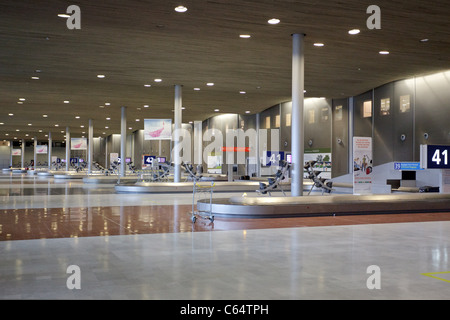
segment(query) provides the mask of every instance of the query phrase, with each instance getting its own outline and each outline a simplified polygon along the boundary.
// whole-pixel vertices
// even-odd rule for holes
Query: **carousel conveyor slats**
[[[409,194],[361,195],[338,195],[316,196],[286,197],[232,197],[227,199],[213,198],[212,207],[212,214],[217,216],[236,217],[257,217],[307,216],[336,215],[391,213],[440,212],[450,211],[450,194],[425,193]],[[202,211],[210,211],[210,201],[203,200],[197,201],[197,210]]]

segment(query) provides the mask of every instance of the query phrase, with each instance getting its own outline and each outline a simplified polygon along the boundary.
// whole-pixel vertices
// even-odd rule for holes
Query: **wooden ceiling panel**
[[[175,84],[183,84],[183,122],[202,120],[214,114],[216,107],[223,112],[261,111],[277,103],[290,100],[291,88],[291,33],[305,32],[305,82],[306,96],[345,97],[361,93],[390,81],[450,68],[450,2],[441,0],[431,4],[420,1],[377,1],[381,10],[381,30],[368,30],[366,25],[368,1],[243,0],[182,0],[189,10],[183,14],[173,11],[180,1],[145,0],[76,1],[81,10],[81,30],[67,30],[65,19],[57,17],[57,13],[64,13],[67,7],[59,1],[3,0],[0,6],[0,88],[0,139],[15,136],[21,138],[37,136],[42,139],[48,131],[55,131],[54,139],[63,139],[60,128],[71,127],[72,136],[81,136],[88,119],[94,119],[95,136],[120,132],[120,106],[127,106],[128,125],[134,130],[143,128],[143,122],[135,119],[172,117]],[[362,30],[358,36],[351,36],[346,32],[354,27]],[[282,22],[274,26],[268,24],[267,19],[278,17]],[[240,39],[239,34],[251,34],[251,39]],[[379,55],[379,50],[390,50],[390,55]],[[314,47],[315,42],[325,42],[325,47]],[[106,79],[97,79],[96,74],[106,74]],[[27,98],[23,104],[17,104],[19,97]],[[162,78],[162,83],[155,83],[154,78]],[[215,82],[213,87],[206,86],[206,82]],[[31,76],[39,76],[40,80],[32,80]],[[55,130],[56,119],[60,127]],[[428,37],[428,42],[419,42]],[[67,99],[71,104],[62,103]]]

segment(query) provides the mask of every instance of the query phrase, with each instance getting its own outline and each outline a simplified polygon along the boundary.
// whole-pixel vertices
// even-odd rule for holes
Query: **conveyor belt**
[[[213,199],[212,208],[212,213],[217,216],[236,217],[267,217],[300,216],[339,215],[385,213],[393,212],[397,213],[406,212],[410,213],[419,212],[435,212],[439,211],[444,212],[450,211],[450,194],[426,193],[414,194],[397,194],[375,195],[338,195],[316,196],[288,197],[232,197],[228,199]],[[209,201],[203,200],[197,201],[197,210],[202,211],[209,211]]]
[[[177,183],[171,182],[153,182],[151,183],[138,183],[131,185],[116,185],[115,188],[116,192],[125,193],[169,193],[173,192],[176,193],[178,192],[193,193],[193,182],[181,182]],[[255,192],[259,187],[259,182],[245,181],[226,182],[222,181],[214,181],[214,192]],[[282,184],[283,190],[290,191],[290,183]],[[200,185],[211,186],[211,182],[205,182],[199,182]],[[281,195],[281,191],[274,191],[271,193],[275,194],[279,192]]]

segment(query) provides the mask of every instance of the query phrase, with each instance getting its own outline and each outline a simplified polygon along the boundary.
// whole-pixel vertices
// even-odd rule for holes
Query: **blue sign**
[[[151,165],[156,158],[155,156],[150,156],[144,155],[144,165]]]
[[[78,162],[78,158],[70,158],[70,163],[77,164]]]
[[[266,154],[266,162],[265,160],[266,166],[276,165],[279,165],[280,160],[284,160],[284,152],[278,151],[267,151]]]
[[[436,169],[450,169],[450,146],[440,145],[427,145],[427,168]]]
[[[395,162],[394,165],[394,170],[423,170],[420,165],[420,162]]]

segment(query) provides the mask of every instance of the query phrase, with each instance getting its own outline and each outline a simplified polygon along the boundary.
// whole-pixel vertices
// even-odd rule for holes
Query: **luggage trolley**
[[[212,214],[212,201],[213,189],[215,184],[212,181],[210,184],[206,184],[200,185],[199,181],[203,177],[196,172],[195,173],[192,165],[186,163],[182,163],[182,165],[185,169],[189,176],[193,182],[193,191],[192,206],[191,219],[194,224],[197,220],[197,216],[207,218],[212,222],[214,221],[214,217]],[[209,211],[201,211],[195,210],[196,200],[196,194],[198,198],[203,196],[203,199],[206,199],[209,195]]]
[[[212,198],[213,194],[214,182],[211,182],[211,184],[207,184],[201,185],[196,181],[194,181],[193,184],[192,212],[191,219],[194,224],[196,221],[198,216],[204,218],[208,218],[212,222],[214,222],[214,217],[212,213]],[[202,198],[206,200],[209,195],[209,211],[201,211],[195,210],[196,199],[196,195],[198,196],[197,201]]]

